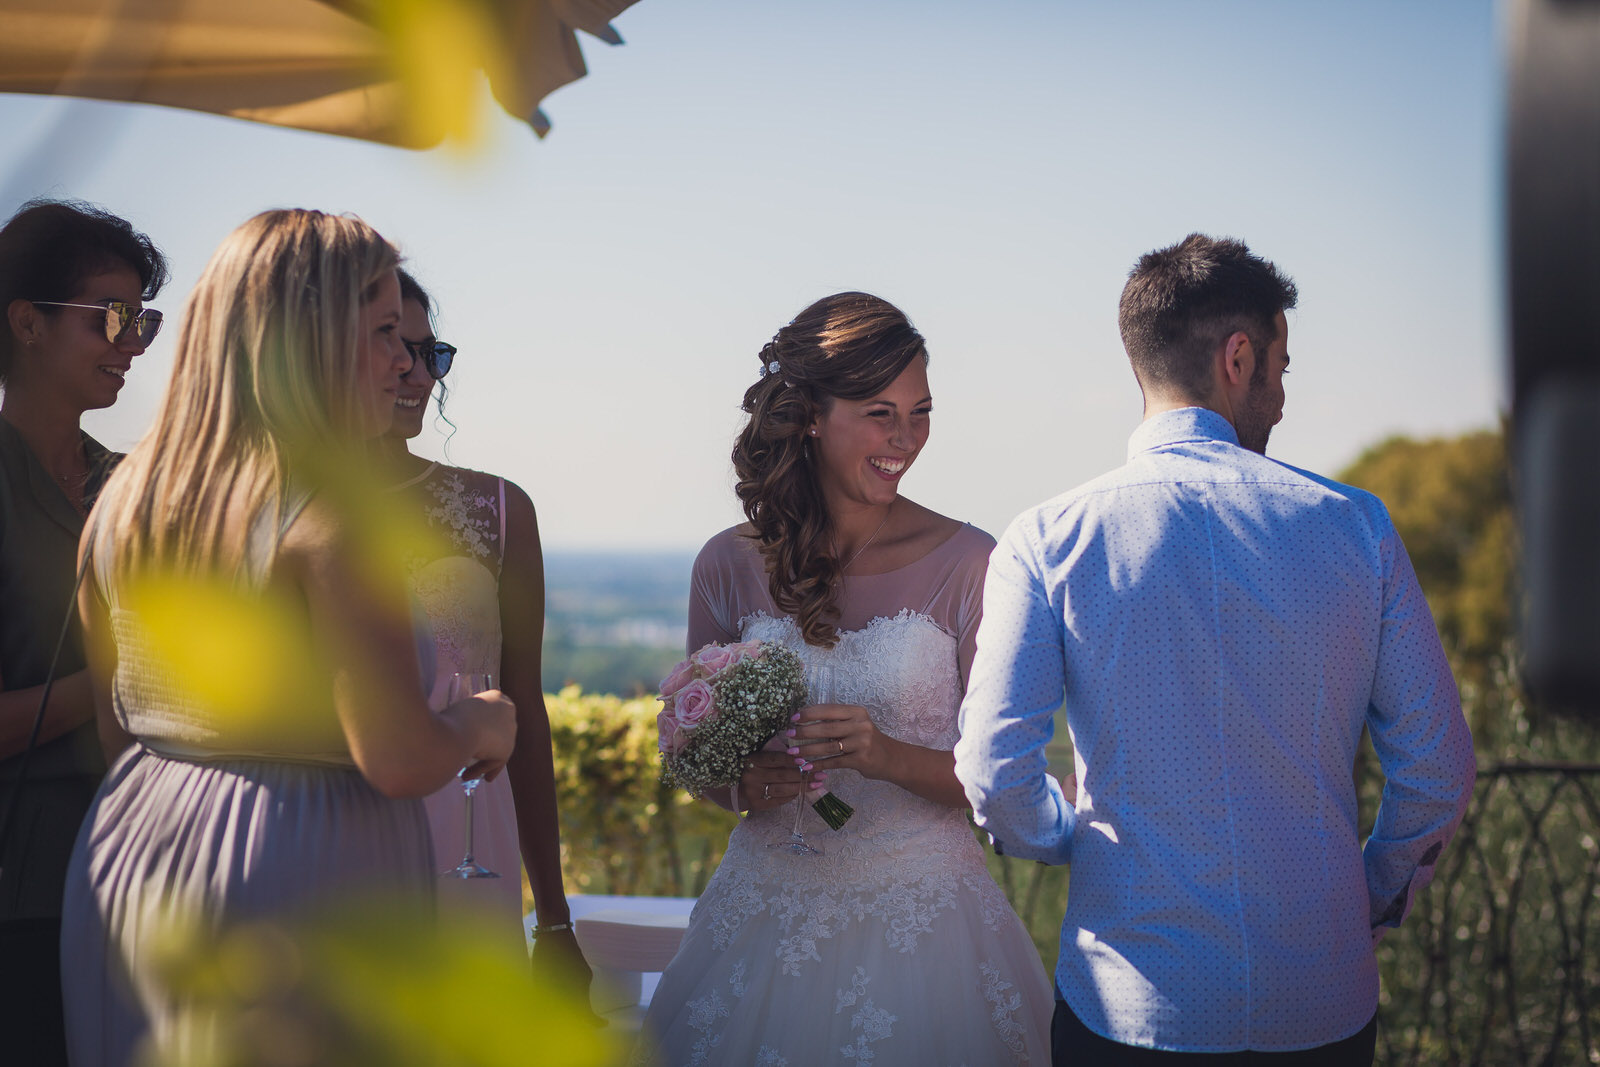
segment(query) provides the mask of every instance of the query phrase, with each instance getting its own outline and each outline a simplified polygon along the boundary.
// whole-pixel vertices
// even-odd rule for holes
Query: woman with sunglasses
[[[560,849],[549,723],[541,684],[544,590],[542,558],[535,509],[524,491],[504,478],[425,460],[410,451],[407,443],[421,433],[429,397],[438,389],[441,405],[456,349],[436,338],[430,297],[407,271],[399,273],[402,299],[401,337],[414,359],[396,398],[394,420],[386,438],[397,488],[425,517],[438,541],[412,565],[412,589],[433,627],[438,672],[430,702],[440,707],[453,672],[488,671],[517,707],[517,741],[505,775],[476,789],[473,850],[477,862],[499,878],[444,880],[443,900],[494,913],[519,950],[523,943],[520,862],[525,862],[536,903],[535,964],[575,967],[586,982],[589,974],[574,940],[560,871]],[[454,864],[465,850],[462,788],[455,782],[426,799],[436,856],[442,870]]]
[[[106,768],[96,736],[82,637],[72,605],[76,550],[85,519],[116,456],[80,429],[82,413],[114,404],[131,367],[161,327],[161,312],[142,306],[164,285],[168,270],[160,252],[125,220],[89,205],[39,200],[26,204],[0,230],[0,305],[7,319],[0,341],[0,609],[0,814],[0,1002],[0,1031],[17,1063],[65,1063],[58,973],[62,885],[74,838]],[[71,619],[33,752],[25,754],[63,623]]]

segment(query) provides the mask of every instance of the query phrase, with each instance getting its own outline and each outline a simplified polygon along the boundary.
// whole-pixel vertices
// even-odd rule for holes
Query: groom
[[[1122,294],[1119,327],[1146,405],[1124,466],[1017,517],[992,553],[956,771],[997,851],[1073,867],[1056,977],[1055,1063],[1138,1064],[1258,1050],[1240,1063],[1371,1064],[1379,985],[1373,945],[1404,917],[1462,817],[1475,775],[1471,740],[1428,607],[1384,505],[1370,494],[1265,458],[1268,435],[1281,416],[1294,283],[1239,242],[1196,235],[1139,259]],[[1364,847],[1359,841],[1352,764],[1365,725],[1387,778],[1376,824]],[[1063,703],[1075,752],[1076,796],[1045,772],[1054,710]]]

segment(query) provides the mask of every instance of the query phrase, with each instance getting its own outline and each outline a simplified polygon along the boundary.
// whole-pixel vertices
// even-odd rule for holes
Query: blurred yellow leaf
[[[397,1067],[526,1067],[530,1062],[593,1067],[619,1062],[624,1050],[612,1036],[591,1026],[585,990],[534,975],[523,953],[510,949],[500,924],[454,916],[423,920],[415,903],[354,900],[305,921],[247,922],[209,936],[200,926],[176,924],[162,937],[163,973],[186,1012],[179,1035],[147,1053],[142,1062],[169,1067],[203,1062],[212,1067],[292,1067],[327,1064]]]
[[[317,700],[307,683],[317,676],[315,652],[307,638],[302,608],[278,590],[245,590],[220,580],[150,573],[131,583],[122,596],[150,648],[182,695],[239,730],[273,732],[304,728],[313,720],[295,717],[317,715],[327,708],[326,698]]]
[[[400,85],[405,102],[404,113],[412,135],[420,143],[433,143],[444,137],[460,145],[476,145],[483,133],[482,74],[497,81],[508,76],[506,51],[501,47],[492,5],[481,0],[378,0],[373,7],[375,23],[387,42],[394,75]]]

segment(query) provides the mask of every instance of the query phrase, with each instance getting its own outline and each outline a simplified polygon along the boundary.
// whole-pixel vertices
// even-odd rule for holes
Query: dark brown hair
[[[815,418],[829,410],[834,399],[865,400],[885,390],[915,358],[928,359],[924,340],[901,311],[882,299],[862,292],[842,292],[816,301],[783,327],[760,352],[760,378],[745,393],[742,408],[750,417],[731,453],[737,477],[736,489],[764,558],[773,604],[793,617],[808,644],[831,648],[836,641],[837,597],[843,569],[833,554],[832,531],[805,433]]]
[[[421,306],[428,320],[430,332],[437,336],[436,310],[433,299],[413,275],[403,268],[396,271],[401,292],[402,302],[409,300],[414,301]],[[449,387],[443,379],[436,379],[434,383],[434,391],[433,395],[438,418],[451,428],[449,437],[453,437],[456,426],[445,413],[445,405],[449,392]]]
[[[1297,287],[1275,265],[1251,253],[1241,241],[1192,233],[1178,244],[1143,255],[1131,272],[1120,299],[1119,325],[1123,343],[1141,388],[1172,388],[1189,397],[1202,397],[1209,391],[1212,360],[1219,345],[1235,332],[1243,331],[1262,353],[1277,339],[1276,315],[1296,305]],[[1264,372],[1264,360],[1257,365]]]

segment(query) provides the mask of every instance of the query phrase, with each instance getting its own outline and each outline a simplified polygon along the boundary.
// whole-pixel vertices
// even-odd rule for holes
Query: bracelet
[[[532,929],[533,936],[536,937],[544,933],[550,933],[562,931],[569,931],[573,929],[573,924],[570,920],[566,922],[544,925],[535,925]]]

